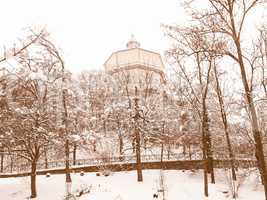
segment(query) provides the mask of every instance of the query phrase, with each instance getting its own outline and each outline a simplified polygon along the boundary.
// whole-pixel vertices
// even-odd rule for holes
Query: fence
[[[114,164],[127,164],[136,163],[136,159],[135,155],[129,155],[125,156],[103,157],[82,159],[78,159],[74,161],[69,159],[70,166],[74,168],[80,166],[100,166]],[[159,154],[155,154],[141,155],[141,159],[142,163],[158,162],[163,161],[187,161],[202,160],[202,154],[197,152],[189,156],[182,153],[176,153],[162,154],[164,155]],[[14,164],[5,167],[3,173],[16,173],[29,172],[32,166],[28,163],[20,165],[18,165]],[[66,160],[58,160],[56,161],[51,161],[46,163],[44,162],[37,164],[37,169],[40,170],[51,169],[64,168]],[[229,161],[229,157],[225,155],[221,154],[221,155],[217,154],[213,156],[214,160]],[[246,158],[240,155],[234,159],[238,160],[245,160],[254,162],[254,158]]]

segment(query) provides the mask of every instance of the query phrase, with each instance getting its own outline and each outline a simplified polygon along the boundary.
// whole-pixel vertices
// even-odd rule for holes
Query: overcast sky
[[[0,45],[10,45],[26,31],[22,29],[31,26],[45,26],[52,35],[57,44],[61,49],[64,54],[67,66],[72,72],[78,72],[84,69],[101,69],[105,61],[113,51],[123,49],[133,33],[136,39],[141,43],[141,47],[156,51],[162,54],[168,46],[168,41],[159,25],[162,23],[178,23],[183,20],[184,16],[183,11],[178,0],[94,0],[16,0],[1,1],[1,9],[0,16],[1,22]]]

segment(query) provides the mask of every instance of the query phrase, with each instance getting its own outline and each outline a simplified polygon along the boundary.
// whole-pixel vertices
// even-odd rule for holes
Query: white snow
[[[98,176],[94,173],[85,173],[83,177],[78,173],[72,175],[73,184],[72,185],[72,190],[75,191],[80,188],[92,187],[91,192],[80,197],[79,200],[152,200],[154,195],[160,188],[160,170],[143,170],[144,181],[140,183],[136,179],[136,171],[124,172],[116,172],[107,177],[103,176]],[[222,170],[217,170],[217,178],[218,182],[214,185],[209,184],[209,188],[210,194],[209,198],[205,198],[203,194],[203,185],[202,170],[196,172],[186,171],[185,172],[173,170],[163,171],[166,182],[166,200],[221,200],[232,199],[222,192],[229,191],[226,178],[226,173]],[[51,175],[51,177],[39,176],[37,178],[37,184],[38,198],[35,200],[63,200],[65,189],[65,179],[64,175]],[[29,197],[30,191],[29,177],[18,178],[0,179],[0,200],[22,200]],[[259,184],[256,188],[255,176],[251,175],[241,186],[239,197],[240,200],[263,200],[264,198],[263,187]]]
[[[46,80],[47,82],[47,77],[45,76],[41,70],[40,70],[36,72],[32,72],[32,70],[29,74],[29,79],[33,80],[37,80],[45,82]]]

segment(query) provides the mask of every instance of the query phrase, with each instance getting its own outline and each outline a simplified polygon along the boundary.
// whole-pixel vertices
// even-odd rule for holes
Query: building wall
[[[142,68],[135,68],[133,69],[125,69],[127,70],[122,69],[112,74],[114,78],[118,83],[123,88],[129,92],[131,97],[134,93],[135,87],[137,87],[138,91],[144,93],[145,96],[145,93],[161,93],[160,89],[161,89],[163,84],[165,84],[164,79],[161,74],[158,73],[150,70],[146,70]]]

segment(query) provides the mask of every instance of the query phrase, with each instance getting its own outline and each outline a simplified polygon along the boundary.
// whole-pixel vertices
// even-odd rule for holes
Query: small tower
[[[131,39],[128,41],[126,46],[128,49],[139,48],[140,47],[140,43],[135,39],[134,35],[131,35]]]

